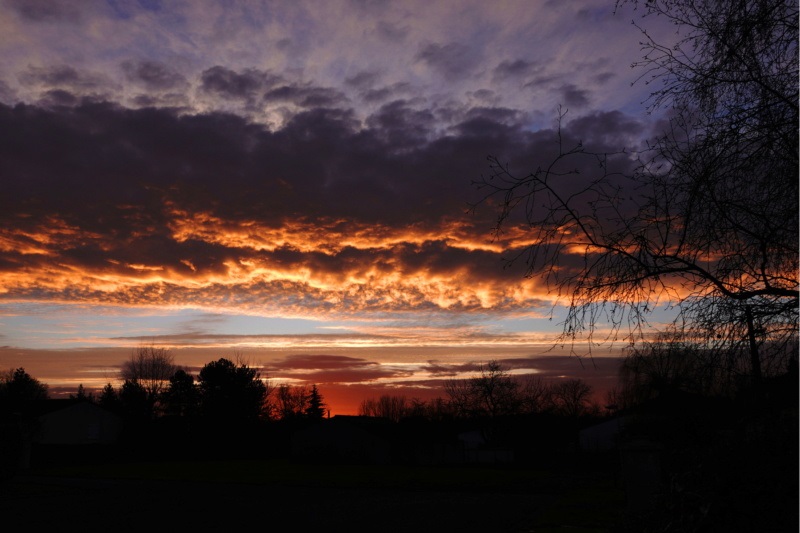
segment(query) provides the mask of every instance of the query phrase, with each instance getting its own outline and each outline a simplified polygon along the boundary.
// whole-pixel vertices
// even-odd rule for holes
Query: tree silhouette
[[[361,416],[384,418],[396,422],[411,418],[419,420],[427,420],[439,422],[450,419],[454,414],[453,403],[443,398],[435,398],[427,401],[417,398],[409,398],[403,395],[392,395],[384,394],[377,398],[365,398],[360,402],[358,413]]]
[[[120,388],[118,397],[120,407],[124,416],[137,421],[143,421],[151,419],[155,416],[154,406],[154,400],[145,388],[138,381],[130,380],[125,380]]]
[[[305,387],[299,386],[293,386],[285,383],[277,386],[271,404],[272,412],[276,418],[283,420],[289,420],[302,418],[308,408],[309,394]]]
[[[492,418],[503,415],[518,414],[524,402],[521,393],[520,382],[510,376],[498,361],[490,361],[479,366],[479,375],[470,378],[449,380],[445,385],[445,391],[455,412],[460,416],[473,417],[487,417]]]
[[[183,369],[179,369],[170,377],[168,386],[162,394],[162,403],[165,414],[175,416],[192,416],[197,414],[199,409],[199,392],[194,383],[194,378]]]
[[[0,481],[12,476],[21,468],[29,467],[30,443],[38,425],[36,417],[39,406],[47,399],[47,386],[28,374],[22,367],[16,369],[12,369],[0,375]]]
[[[307,418],[314,420],[320,420],[324,418],[325,412],[325,404],[322,397],[315,383],[308,392],[307,403],[304,413]]]
[[[734,352],[748,361],[752,378],[759,381],[763,364],[772,364],[762,346],[796,342],[798,330],[798,29],[798,4],[784,0],[660,1],[630,2],[642,10],[643,54],[644,82],[661,84],[650,99],[652,112],[668,108],[666,132],[638,154],[638,167],[629,169],[630,152],[594,153],[571,134],[563,111],[559,115],[557,155],[552,162],[520,178],[496,157],[490,157],[490,174],[477,182],[489,198],[500,200],[496,231],[520,221],[531,230],[530,244],[508,260],[526,262],[528,276],[541,276],[568,308],[561,340],[574,341],[583,333],[593,340],[599,324],[611,324],[610,340],[621,334],[631,343],[643,340],[652,311],[670,301],[676,306],[675,329],[716,352],[721,359]],[[677,43],[657,44],[643,27],[650,17],[665,18],[676,26]],[[776,358],[787,351],[775,350]]]
[[[149,401],[155,405],[169,380],[176,370],[173,357],[166,348],[158,347],[150,345],[136,348],[130,358],[122,364],[121,377],[125,380],[138,384],[146,391]]]
[[[557,414],[570,418],[577,418],[590,412],[592,387],[580,379],[569,379],[564,381],[556,383],[552,385],[550,394],[552,405]]]
[[[202,414],[218,420],[228,419],[235,420],[257,420],[265,416],[265,405],[268,394],[268,388],[257,370],[249,367],[242,362],[238,365],[227,359],[221,358],[216,361],[207,363],[201,370],[198,376],[198,382]]]
[[[406,397],[401,395],[382,395],[378,398],[369,398],[362,400],[359,406],[359,415],[385,418],[394,422],[398,422],[412,413],[412,405]],[[417,405],[418,412],[423,412],[424,407]]]
[[[93,403],[95,401],[94,394],[90,392],[87,393],[83,385],[79,384],[77,391],[75,395],[70,394],[70,399],[80,401]]]
[[[98,404],[103,407],[113,412],[117,412],[121,410],[119,395],[111,383],[107,383],[103,388],[98,399]]]
[[[18,414],[24,416],[30,416],[38,405],[48,397],[48,387],[29,375],[21,366],[20,368],[10,370],[0,377],[0,414]]]
[[[653,340],[630,349],[620,369],[620,382],[618,386],[616,403],[621,407],[635,406],[660,395],[678,391],[702,395],[727,394],[733,390],[732,373],[716,367],[713,360],[706,360],[707,353],[693,344],[685,341],[679,332],[662,332]]]

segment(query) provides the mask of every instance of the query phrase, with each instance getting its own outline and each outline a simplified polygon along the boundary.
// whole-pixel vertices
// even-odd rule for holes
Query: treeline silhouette
[[[310,387],[284,384],[274,387],[255,369],[242,362],[223,358],[207,363],[195,376],[175,364],[168,350],[156,347],[139,347],[121,367],[121,384],[116,387],[109,382],[100,392],[87,392],[82,384],[68,400],[49,399],[47,386],[28,374],[23,368],[12,369],[0,378],[0,447],[6,472],[14,469],[14,458],[25,444],[34,444],[33,463],[91,460],[148,460],[184,457],[204,458],[261,456],[286,450],[289,434],[299,426],[321,420],[327,413],[324,398],[315,384]],[[121,419],[122,431],[114,446],[37,446],[39,417],[50,412],[80,403],[89,403],[100,407]]]
[[[169,350],[154,346],[136,347],[130,358],[121,365],[119,385],[106,384],[103,390],[88,392],[81,384],[68,400],[49,400],[48,387],[20,368],[8,372],[0,382],[0,409],[7,444],[12,432],[29,434],[34,446],[33,463],[79,460],[149,460],[185,458],[292,456],[292,439],[296,433],[331,418],[322,391],[316,386],[274,384],[238,356],[210,361],[195,374],[175,364]],[[521,460],[544,450],[576,449],[578,429],[609,414],[591,400],[592,388],[580,379],[547,384],[538,377],[514,378],[496,360],[480,366],[476,377],[448,381],[442,396],[428,401],[397,395],[363,399],[357,416],[334,418],[363,426],[391,444],[391,461],[414,461],[406,449],[422,442],[459,449],[458,434],[473,432],[479,448],[510,450]],[[116,444],[81,454],[79,447],[36,446],[37,417],[52,410],[79,403],[92,403],[121,418],[123,428]],[[339,461],[343,458],[335,454],[302,460]],[[349,453],[347,461],[369,462],[369,452],[362,457]]]
[[[709,530],[740,530],[740,524],[794,527],[798,488],[798,368],[796,347],[772,354],[770,370],[758,380],[720,364],[718,352],[703,350],[674,336],[663,335],[647,345],[631,349],[620,370],[620,379],[602,407],[592,400],[592,387],[578,379],[547,382],[536,376],[517,376],[494,360],[479,366],[474,376],[447,381],[441,397],[426,401],[393,394],[362,400],[358,416],[329,418],[323,394],[316,386],[274,385],[243,361],[223,358],[205,364],[195,376],[175,365],[167,349],[142,346],[122,365],[120,386],[107,385],[98,393],[87,393],[82,385],[69,400],[48,400],[48,387],[19,367],[0,376],[0,447],[3,475],[14,474],[16,464],[11,460],[32,443],[31,465],[113,461],[155,461],[278,458],[317,463],[400,463],[441,465],[489,462],[494,467],[510,464],[603,471],[626,485],[631,463],[629,450],[646,451],[657,466],[652,483],[654,505],[645,507],[644,521],[630,524],[631,530],[648,530],[645,524],[684,523],[685,530],[702,530],[702,524],[717,524]],[[93,404],[121,418],[124,427],[116,442],[108,445],[66,446],[36,445],[37,422],[53,405]],[[611,422],[615,430],[613,447],[588,449],[581,435]]]

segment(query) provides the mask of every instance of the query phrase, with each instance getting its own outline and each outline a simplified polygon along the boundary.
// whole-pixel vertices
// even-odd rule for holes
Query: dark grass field
[[[308,465],[271,461],[180,462],[82,466],[30,470],[0,485],[0,508],[5,524],[20,528],[52,528],[73,531],[104,528],[112,531],[186,529],[237,531],[253,528],[277,528],[284,524],[295,530],[403,532],[439,531],[524,532],[592,532],[613,531],[620,520],[625,501],[623,492],[610,473],[523,468]]]

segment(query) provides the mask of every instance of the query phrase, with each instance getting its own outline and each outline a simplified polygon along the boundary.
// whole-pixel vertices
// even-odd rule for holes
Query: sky
[[[361,399],[388,393],[422,398],[441,397],[444,380],[473,375],[480,363],[498,359],[514,374],[536,374],[549,379],[581,377],[601,390],[613,385],[622,345],[556,345],[564,303],[538,278],[526,278],[524,263],[505,261],[533,242],[530,229],[515,219],[500,236],[492,232],[498,212],[492,200],[470,208],[482,195],[473,183],[489,172],[487,156],[496,156],[521,175],[547,163],[556,154],[559,105],[563,140],[606,152],[639,147],[663,124],[646,106],[650,89],[631,65],[641,57],[638,13],[626,4],[615,11],[614,0],[504,1],[124,1],[0,0],[0,369],[23,367],[56,395],[117,382],[119,365],[140,345],[169,347],[177,363],[193,371],[223,356],[257,366],[272,383],[317,384],[334,414],[354,414]],[[668,40],[673,30],[650,21],[652,35]],[[592,360],[575,357],[592,349]]]

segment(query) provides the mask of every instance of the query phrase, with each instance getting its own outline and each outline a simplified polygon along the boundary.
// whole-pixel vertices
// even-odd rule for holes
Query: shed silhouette
[[[99,406],[89,402],[80,402],[39,416],[39,425],[35,440],[38,444],[53,445],[108,444],[116,442],[123,428],[123,423],[120,417]]]

